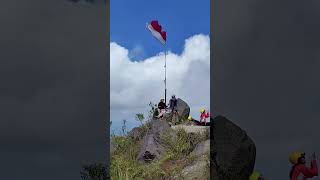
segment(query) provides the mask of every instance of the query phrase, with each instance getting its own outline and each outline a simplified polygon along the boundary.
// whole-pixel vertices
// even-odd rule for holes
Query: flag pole
[[[165,105],[167,101],[166,100],[167,93],[166,82],[166,44],[164,45],[165,51],[165,66],[164,64],[165,71],[165,81],[164,79],[165,87]]]

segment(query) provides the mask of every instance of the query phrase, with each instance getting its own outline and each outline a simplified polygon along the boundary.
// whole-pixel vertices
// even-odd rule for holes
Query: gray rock
[[[192,126],[199,125],[199,124],[196,120],[192,120],[192,121],[187,120],[181,123],[181,124],[189,126]]]
[[[174,137],[174,133],[166,121],[157,119],[155,119],[150,122],[150,126],[151,126],[143,140],[143,145],[141,149],[137,158],[138,162],[142,163],[146,163],[151,162],[151,161],[160,159],[165,152],[165,149],[162,144],[161,139],[161,135],[164,134],[169,134],[173,137]]]
[[[188,133],[206,133],[210,131],[210,127],[208,126],[191,126],[179,124],[180,125],[171,126],[172,129],[177,131],[178,129],[182,129],[184,130]]]
[[[184,101],[182,99],[178,98],[177,101],[177,105],[178,115],[180,119],[187,119],[190,113],[190,108],[188,104]]]
[[[210,141],[213,143],[212,155],[213,153],[212,162],[212,173],[217,175],[212,179],[227,180],[248,180],[250,175],[254,168],[256,153],[256,148],[254,143],[246,133],[246,132],[241,129],[223,116],[219,116],[213,119],[213,140]]]
[[[183,122],[182,121],[187,119],[190,113],[190,108],[188,104],[184,101],[182,99],[178,98],[177,101],[177,112],[178,110],[177,116],[177,120],[176,118],[177,123]],[[164,119],[169,122],[172,122],[172,112],[171,112],[164,114]]]
[[[182,179],[187,180],[200,180],[211,179],[209,178],[210,172],[210,166],[208,156],[209,156],[210,148],[210,140],[205,140],[207,141],[200,142],[195,148],[191,154],[192,156],[193,154],[196,158],[196,161],[195,161],[190,165],[184,168],[181,173]]]
[[[200,156],[206,154],[207,154],[209,155],[210,151],[210,140],[206,140],[206,141],[201,142],[198,144],[197,145],[193,151],[192,152],[193,155]]]
[[[209,180],[210,178],[210,167],[208,161],[200,160],[201,161],[196,161],[192,164],[188,166],[183,169],[181,174],[183,179],[184,180]]]
[[[144,129],[141,127],[137,127],[133,128],[128,134],[128,138],[129,136],[132,140],[136,141],[139,141],[140,140],[144,137],[145,133]]]

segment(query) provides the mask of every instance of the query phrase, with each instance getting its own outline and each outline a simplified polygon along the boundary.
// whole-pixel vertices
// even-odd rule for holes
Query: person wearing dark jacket
[[[162,118],[166,111],[167,106],[166,105],[164,101],[164,99],[161,99],[159,103],[158,104],[158,108],[160,112],[158,116],[156,117],[161,118]]]
[[[169,102],[169,106],[171,110],[171,116],[172,114],[171,122],[173,125],[177,125],[175,124],[177,123],[179,119],[178,117],[177,104],[177,100],[175,96],[176,95],[172,95],[172,97]]]
[[[172,95],[172,97],[169,102],[169,104],[171,111],[172,112],[177,109],[177,100],[175,96],[176,95]]]

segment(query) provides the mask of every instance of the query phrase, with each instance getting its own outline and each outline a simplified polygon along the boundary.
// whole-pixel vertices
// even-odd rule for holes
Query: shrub
[[[93,163],[95,164],[85,165],[83,166],[81,172],[80,172],[82,180],[103,180],[107,179],[107,173],[106,166],[104,164],[100,163]]]

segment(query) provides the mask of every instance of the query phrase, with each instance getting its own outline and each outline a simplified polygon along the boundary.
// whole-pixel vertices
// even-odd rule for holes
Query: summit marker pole
[[[164,79],[165,87],[165,105],[167,101],[166,100],[167,91],[166,86],[166,45],[164,46],[165,48],[165,67],[164,65],[165,71],[165,81]]]

